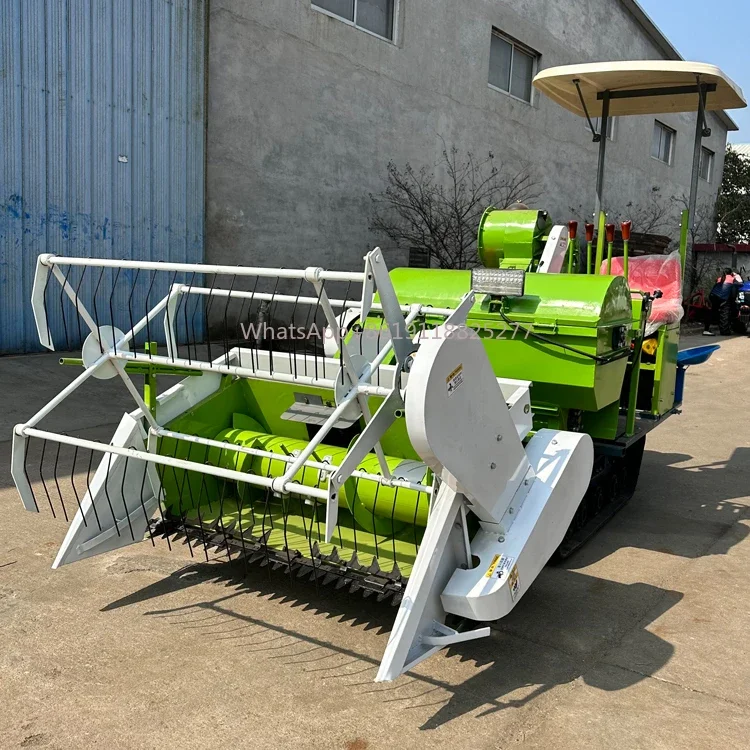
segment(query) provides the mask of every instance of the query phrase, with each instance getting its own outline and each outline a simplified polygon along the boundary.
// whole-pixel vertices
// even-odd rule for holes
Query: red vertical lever
[[[592,223],[585,223],[585,235],[587,243],[589,242],[593,242],[594,237],[595,225]]]
[[[621,222],[621,228],[622,240],[626,241],[630,240],[632,223],[630,220]]]
[[[606,239],[608,243],[614,242],[615,234],[615,224],[609,223],[605,225]]]
[[[573,240],[576,239],[578,226],[578,222],[573,220],[568,222],[569,238]]]

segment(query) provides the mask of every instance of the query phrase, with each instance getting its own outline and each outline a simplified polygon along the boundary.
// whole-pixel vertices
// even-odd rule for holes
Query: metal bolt
[[[530,405],[528,404],[527,403],[524,407],[524,413],[527,414],[530,412]]]
[[[499,433],[496,437],[497,442],[501,442],[503,438],[504,437],[500,434]]]
[[[500,543],[504,543],[505,539],[503,536],[500,536],[498,540]]]
[[[510,514],[513,514],[514,510],[511,506],[508,510],[509,515]]]
[[[527,486],[529,485],[529,480],[527,479],[524,480],[524,485]]]
[[[496,464],[495,462],[491,462],[489,466],[489,467],[491,470],[495,470],[496,468]]]
[[[550,442],[554,445],[557,445],[558,442],[557,439],[554,439]]]

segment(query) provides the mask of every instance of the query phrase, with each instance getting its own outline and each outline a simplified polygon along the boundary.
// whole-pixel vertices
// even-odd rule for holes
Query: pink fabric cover
[[[663,296],[653,301],[646,334],[653,333],[660,325],[678,322],[683,316],[681,280],[681,262],[679,250],[666,255],[653,255],[630,257],[628,264],[628,282],[632,291],[652,292],[660,289]],[[611,275],[623,275],[623,257],[616,257],[612,259]],[[606,259],[601,265],[601,273],[606,274]]]

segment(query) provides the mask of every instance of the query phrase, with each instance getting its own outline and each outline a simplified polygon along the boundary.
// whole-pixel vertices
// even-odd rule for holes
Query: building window
[[[491,39],[489,78],[490,85],[526,102],[531,102],[532,81],[538,54],[532,50],[505,36],[493,28]]]
[[[713,172],[714,156],[715,156],[714,152],[705,147],[702,147],[700,159],[699,172],[700,177],[707,182],[711,182]]]
[[[431,264],[430,252],[426,248],[412,247],[409,248],[408,265],[411,268],[430,268]]]
[[[324,11],[359,28],[393,42],[394,34],[394,21],[396,0],[312,0],[313,7]]]
[[[614,141],[615,129],[615,117],[609,117],[607,123],[607,139],[610,141]],[[601,134],[601,120],[600,116],[595,118],[591,118],[594,129],[597,134]],[[591,132],[588,122],[584,117],[583,123],[587,131]]]
[[[651,153],[652,157],[665,163],[671,166],[673,156],[676,131],[672,129],[660,122],[655,120],[654,124]]]

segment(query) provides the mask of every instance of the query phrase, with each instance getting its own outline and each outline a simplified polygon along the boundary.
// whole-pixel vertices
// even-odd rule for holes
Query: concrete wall
[[[530,162],[538,173],[543,197],[539,202],[560,222],[572,218],[570,207],[592,211],[597,151],[582,120],[535,93],[530,105],[487,86],[491,28],[495,26],[541,53],[540,68],[576,62],[616,59],[661,58],[662,54],[618,0],[528,0],[524,3],[495,0],[399,0],[396,44],[388,43],[311,8],[310,0],[211,0],[209,30],[207,182],[207,261],[297,266],[315,263],[331,267],[359,268],[362,254],[377,243],[391,251],[389,262],[403,264],[406,258],[368,230],[372,208],[369,195],[383,190],[387,162],[433,165],[440,155],[443,141],[482,156],[492,149],[498,159],[516,166]],[[604,205],[617,213],[627,213],[626,204],[647,202],[655,186],[664,197],[688,193],[694,115],[665,115],[661,120],[678,131],[673,167],[650,158],[653,117],[618,119],[614,143],[609,144],[609,168]],[[701,183],[701,200],[714,199],[722,167],[726,130],[717,116],[709,115],[713,134],[704,144],[716,152],[713,184]]]

